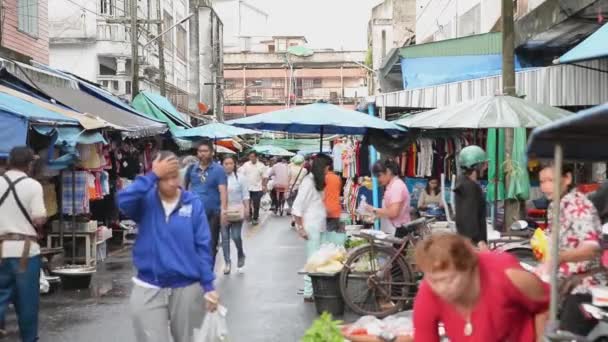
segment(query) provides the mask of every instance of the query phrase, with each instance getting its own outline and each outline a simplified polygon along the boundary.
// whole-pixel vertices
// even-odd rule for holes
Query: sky
[[[263,10],[269,14],[269,23],[272,33],[278,35],[305,35],[311,47],[316,49],[331,48],[338,50],[367,50],[367,27],[372,7],[383,1],[379,0],[247,0],[253,5]]]

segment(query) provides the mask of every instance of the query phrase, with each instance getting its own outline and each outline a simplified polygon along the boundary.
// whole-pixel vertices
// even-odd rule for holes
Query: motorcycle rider
[[[455,217],[456,227],[459,234],[471,239],[474,244],[480,247],[485,247],[487,240],[486,209],[486,204],[482,189],[478,182],[479,177],[487,165],[487,156],[485,151],[480,147],[473,144],[462,149],[458,157],[459,165],[463,173],[458,176],[454,190],[455,196]]]

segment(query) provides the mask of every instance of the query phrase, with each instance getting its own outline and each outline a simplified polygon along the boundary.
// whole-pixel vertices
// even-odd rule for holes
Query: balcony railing
[[[247,103],[284,103],[287,99],[287,92],[285,87],[268,87],[260,88],[256,87],[247,89],[239,88],[235,88],[225,89],[224,94],[225,100],[227,104],[235,104],[244,103],[246,98]],[[364,87],[358,92],[359,88],[324,87],[314,88],[305,88],[297,87],[292,93],[292,99],[301,102],[313,102],[321,99],[331,101],[340,101],[340,99],[353,99],[363,97],[367,95]],[[341,96],[344,90],[344,97]]]

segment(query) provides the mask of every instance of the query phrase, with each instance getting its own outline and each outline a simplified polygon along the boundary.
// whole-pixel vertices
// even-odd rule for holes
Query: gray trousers
[[[137,342],[189,342],[193,340],[194,329],[200,329],[205,314],[204,303],[204,293],[202,287],[197,283],[184,288],[174,289],[150,289],[135,285],[132,292],[130,302],[132,318]]]

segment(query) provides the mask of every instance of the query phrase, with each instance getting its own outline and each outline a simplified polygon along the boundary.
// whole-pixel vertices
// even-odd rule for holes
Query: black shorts
[[[327,218],[326,221],[326,231],[331,232],[339,232],[340,230],[340,219],[338,218]]]
[[[580,305],[584,303],[592,303],[592,296],[589,294],[568,294],[564,300],[560,320],[560,330],[567,331],[578,335],[585,336],[594,328],[597,323],[595,319],[586,317],[581,310]]]

